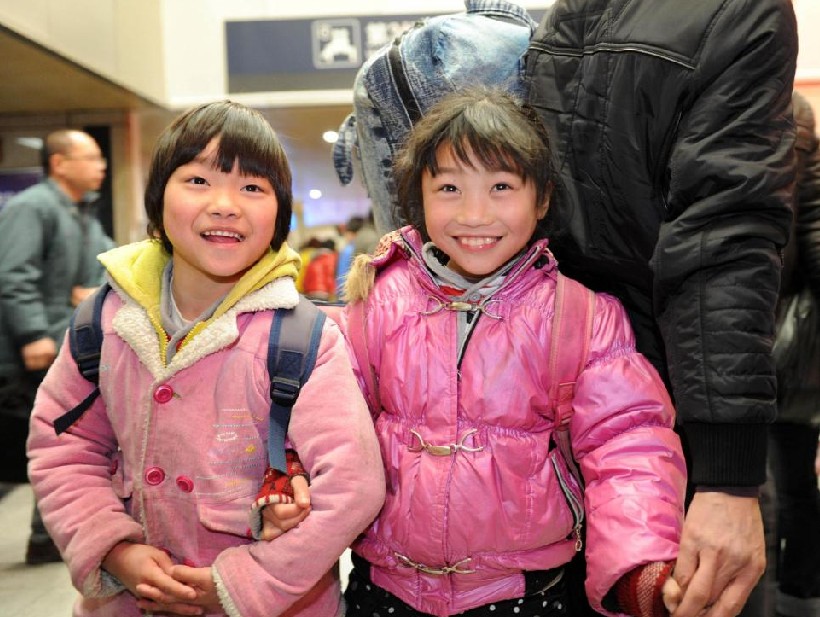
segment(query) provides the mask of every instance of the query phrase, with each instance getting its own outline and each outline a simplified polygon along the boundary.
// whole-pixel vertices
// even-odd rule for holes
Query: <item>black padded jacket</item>
[[[554,217],[565,233],[553,236],[552,247],[563,271],[595,289],[613,293],[623,301],[633,321],[639,346],[670,384],[691,466],[690,481],[698,486],[751,487],[764,482],[767,423],[774,419],[776,389],[771,349],[782,257],[790,226],[794,135],[791,100],[797,50],[796,24],[790,0],[558,0],[544,17],[526,55],[530,100],[552,133],[554,162],[562,183],[553,201]]]

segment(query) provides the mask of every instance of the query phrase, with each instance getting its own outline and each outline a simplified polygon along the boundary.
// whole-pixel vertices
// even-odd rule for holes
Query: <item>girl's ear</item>
[[[543,203],[536,207],[536,211],[538,220],[543,219],[546,215],[549,209],[550,202],[552,193],[553,193],[554,184],[551,181],[546,192]]]

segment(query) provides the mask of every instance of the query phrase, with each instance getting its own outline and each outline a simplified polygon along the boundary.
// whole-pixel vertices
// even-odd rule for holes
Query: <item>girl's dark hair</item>
[[[221,101],[201,105],[184,113],[173,121],[160,136],[154,149],[145,192],[145,205],[148,222],[147,228],[149,236],[159,239],[170,254],[174,251],[163,226],[164,192],[169,178],[177,168],[194,160],[214,137],[220,138],[214,161],[215,169],[228,173],[237,161],[240,173],[267,178],[273,187],[278,206],[274,234],[270,244],[275,251],[279,249],[289,234],[292,210],[292,176],[286,154],[274,130],[259,112],[241,104],[230,101]]]
[[[556,179],[551,163],[549,139],[545,128],[533,109],[505,91],[497,88],[475,87],[451,93],[431,107],[414,127],[394,163],[394,174],[399,202],[404,218],[421,233],[425,241],[430,240],[425,225],[421,187],[422,174],[427,169],[434,177],[440,170],[435,153],[441,144],[449,145],[456,160],[468,166],[473,166],[470,156],[487,169],[510,171],[533,183],[536,191],[536,205],[545,203],[550,197]],[[546,217],[536,227],[532,240],[548,236]]]

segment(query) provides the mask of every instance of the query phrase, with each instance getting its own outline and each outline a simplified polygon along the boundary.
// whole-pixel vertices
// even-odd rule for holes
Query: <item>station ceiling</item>
[[[0,26],[0,116],[152,109],[160,109],[155,103],[71,61]],[[338,220],[345,221],[350,210],[354,213],[367,207],[367,194],[356,179],[351,186],[341,187],[333,169],[330,145],[321,139],[322,131],[337,128],[350,110],[350,106],[328,105],[261,109],[285,142],[294,172],[294,198],[308,208],[313,201],[307,193],[312,189],[319,189],[324,195],[323,209],[339,209]],[[328,219],[328,212],[324,212],[322,219]],[[170,119],[176,112],[168,111]]]

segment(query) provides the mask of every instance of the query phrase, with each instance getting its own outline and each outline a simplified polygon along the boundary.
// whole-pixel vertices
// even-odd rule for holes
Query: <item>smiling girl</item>
[[[275,543],[253,543],[248,526],[248,502],[256,493],[266,468],[270,379],[267,370],[268,337],[274,310],[292,308],[300,301],[294,285],[299,256],[286,245],[291,215],[291,174],[284,151],[271,127],[258,112],[229,101],[203,105],[180,116],[158,139],[145,192],[150,240],[115,249],[101,256],[114,292],[107,295],[102,312],[104,338],[100,368],[100,397],[64,435],[55,435],[53,420],[87,396],[92,387],[79,373],[65,345],[42,385],[33,414],[29,448],[31,480],[48,528],[68,565],[74,584],[81,593],[74,615],[139,616],[143,609],[167,614],[337,616],[344,611],[335,564],[340,554],[377,512],[383,500],[383,475],[375,434],[338,328],[326,320],[315,366],[294,407],[287,437],[312,477],[311,517]]]
[[[658,374],[637,351],[626,313],[614,297],[596,294],[587,362],[577,380],[569,432],[586,490],[574,483],[555,445],[556,418],[548,396],[554,378],[548,360],[559,268],[547,247],[545,224],[553,183],[548,138],[534,112],[500,91],[479,89],[449,95],[425,114],[413,130],[395,168],[399,200],[411,225],[385,236],[373,257],[358,257],[347,280],[348,300],[342,321],[381,444],[387,482],[387,500],[375,521],[353,546],[353,569],[345,593],[349,617],[406,617],[426,615],[476,617],[553,617],[573,615],[565,588],[565,567],[579,548],[577,502],[584,502],[587,518],[587,591],[593,608],[604,613],[660,617],[665,614],[664,599],[672,607],[679,591],[668,576],[677,553],[683,517],[685,467],[679,440],[673,430],[674,410]]]
[[[532,111],[502,91],[481,89],[450,95],[425,114],[413,130],[395,168],[400,203],[412,225],[386,236],[372,261],[359,258],[349,276],[346,333],[350,337],[383,452],[388,487],[385,505],[362,539],[354,545],[354,568],[347,591],[348,617],[439,615],[541,617],[571,615],[564,589],[564,567],[578,548],[566,491],[571,482],[553,460],[555,421],[548,396],[551,380],[548,357],[558,269],[547,247],[545,221],[553,184],[547,135]],[[658,617],[665,613],[661,591],[675,557],[682,522],[685,467],[679,441],[673,430],[674,411],[659,376],[637,351],[626,313],[614,298],[597,293],[587,365],[578,377],[570,428],[571,444],[587,486],[581,498],[587,513],[588,592],[593,607],[602,612]],[[667,588],[670,604],[676,591],[671,581]]]

